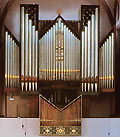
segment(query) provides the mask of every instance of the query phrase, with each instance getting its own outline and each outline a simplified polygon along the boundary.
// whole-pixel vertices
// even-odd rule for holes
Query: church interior
[[[66,136],[82,136],[82,127],[86,128],[82,123],[82,118],[84,124],[84,119],[111,119],[115,118],[119,119],[120,115],[120,66],[119,60],[120,54],[120,10],[120,0],[84,0],[86,1],[78,0],[49,0],[0,0],[0,56],[1,54],[0,63],[0,120],[5,118],[10,119],[22,118],[25,119],[39,119],[39,135],[44,136],[48,135],[55,136],[59,135]],[[107,136],[113,136],[109,131]],[[25,132],[24,136],[27,136],[26,130]]]

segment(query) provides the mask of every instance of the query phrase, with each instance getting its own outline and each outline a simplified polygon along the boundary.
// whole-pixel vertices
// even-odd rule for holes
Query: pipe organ
[[[39,79],[42,80],[80,80],[80,41],[74,34],[66,24],[65,24],[63,20],[59,17],[49,30],[45,33],[39,41],[39,54]]]
[[[41,88],[40,84],[43,83],[40,81],[46,82],[59,81],[57,82],[53,82],[53,88],[55,83],[59,84],[62,80],[62,84],[66,83],[65,87],[71,88],[73,84],[68,84],[72,81],[77,83],[73,88],[76,87],[76,95],[79,87],[80,92],[98,92],[99,89],[110,89],[114,88],[114,31],[112,30],[107,36],[102,43],[99,49],[99,13],[100,13],[98,5],[81,5],[81,20],[77,21],[65,20],[59,14],[55,20],[38,20],[38,5],[27,4],[20,4],[20,44],[7,28],[5,30],[5,87],[9,88],[16,87],[20,87],[20,91],[38,91],[38,88]]]
[[[82,86],[81,88],[82,92],[93,92],[93,91],[97,92],[98,90],[98,56],[99,38],[99,6],[92,6],[92,7],[88,5],[82,5],[81,8],[81,19],[82,23],[81,38],[81,49],[82,47],[81,54],[81,76]]]
[[[6,27],[5,30],[5,87],[8,88],[18,88],[19,86],[19,43],[16,39],[10,32]]]
[[[114,88],[114,30],[112,30],[107,36],[102,43],[99,51],[100,56],[99,57],[99,86],[102,90],[103,87],[103,89],[105,88],[109,89]]]
[[[38,73],[38,24],[37,26],[38,18],[38,5],[21,5],[21,9],[20,7],[21,13],[21,32],[21,90],[30,91],[37,91],[38,89],[37,85]]]

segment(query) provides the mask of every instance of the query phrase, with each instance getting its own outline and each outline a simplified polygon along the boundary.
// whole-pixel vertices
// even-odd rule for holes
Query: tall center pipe
[[[24,37],[25,35],[24,28],[25,30],[24,25],[25,25],[24,18],[25,18],[24,15],[25,14],[24,11],[24,7],[22,7],[21,10],[21,88],[23,92],[24,84]]]

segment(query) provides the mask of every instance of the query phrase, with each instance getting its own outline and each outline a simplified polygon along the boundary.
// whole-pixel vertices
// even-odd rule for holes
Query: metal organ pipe
[[[81,33],[82,37],[81,38],[82,42],[81,40],[82,46],[81,44],[82,56],[82,65],[81,63],[82,68],[81,72],[82,86],[82,91],[86,92],[95,91],[97,92],[98,90],[98,45],[99,37],[98,39],[99,34],[98,25],[99,24],[98,17],[98,8],[96,8],[94,12],[95,12],[93,15],[93,12],[83,28],[82,32]]]
[[[106,76],[107,83],[107,87],[108,89],[108,84],[109,72],[109,40],[107,38],[107,55],[106,53],[107,57],[107,78]]]
[[[58,32],[58,23],[56,23],[55,28],[55,52],[56,56],[55,54],[56,61],[55,59],[56,64],[55,62],[56,65],[55,70],[56,74],[55,77],[57,81],[58,79],[58,66],[57,59],[58,53],[56,51],[56,46],[59,46],[57,45],[58,41],[58,35],[56,35],[56,32]]]
[[[12,67],[12,87],[14,87],[14,63],[15,65],[14,58],[14,52],[15,44],[13,39],[12,44],[13,45],[12,52],[12,64],[13,62]]]
[[[105,41],[101,46],[100,51],[101,51],[100,53],[100,57],[102,54],[102,58],[100,58],[100,64],[99,64],[102,71],[102,72],[100,70],[99,75],[101,75],[100,80],[101,80],[101,84],[100,88],[114,88],[114,81],[113,83],[114,77],[114,54],[113,56],[114,50],[114,34],[112,31],[107,37]],[[102,73],[102,75],[100,74]]]
[[[104,67],[103,72],[104,76],[103,74],[104,83],[102,84],[104,84],[104,88],[106,88],[107,82],[106,80],[107,76],[107,43],[105,41],[105,46],[103,56],[104,65],[103,63]]]
[[[63,65],[64,53],[64,40],[63,27],[63,23],[61,23],[61,31],[60,36],[61,42],[60,40],[61,45],[61,49],[60,54],[61,58],[60,56],[60,64],[61,62],[60,67],[60,72],[61,76],[60,74],[61,78],[60,76],[61,80],[63,80],[63,71],[64,63]]]
[[[35,31],[36,35],[35,40],[35,91],[37,91],[37,84],[38,70],[38,31]]]
[[[25,31],[24,25],[25,27],[24,22],[24,17],[25,19],[24,15],[25,15],[24,11],[24,7],[22,7],[21,10],[21,89],[23,92],[24,88],[24,36],[25,34],[24,29]]]
[[[55,49],[55,41],[56,43],[55,38],[55,24],[53,27],[53,47],[54,55],[53,53],[54,57],[53,55],[54,64],[53,62],[54,66],[53,69],[54,67],[53,72],[54,72],[53,75],[53,80],[55,80],[55,64],[56,60]]]
[[[45,69],[46,67],[46,75],[44,75],[44,80],[65,80],[80,79],[78,75],[78,79],[76,75],[76,74],[80,72],[80,66],[79,59],[76,59],[80,57],[80,42],[61,20],[62,19],[58,19],[58,22],[53,25],[40,40],[40,54],[39,58],[41,62],[39,64],[39,74],[41,75],[40,71],[41,72],[45,71],[44,70],[42,67],[43,63],[46,62]],[[44,60],[43,57],[45,55],[46,55],[44,58]],[[42,54],[43,52],[44,54],[44,55]],[[41,76],[38,77],[41,78]],[[41,57],[42,59],[40,59]]]
[[[95,69],[95,28],[94,23],[95,25],[94,15],[92,15],[91,18],[92,27],[91,30],[92,31],[91,34],[92,32],[91,39],[91,49],[92,47],[91,52],[92,50],[91,61],[92,65],[91,66],[91,91],[94,91],[94,83]]]
[[[99,45],[98,40],[99,42],[98,35],[99,35],[98,32],[99,32],[98,29],[98,21],[99,23],[98,18],[98,8],[96,8],[95,11],[95,89],[96,93],[98,89],[98,84],[96,83],[98,80],[98,47]]]
[[[47,38],[47,49],[46,47],[47,53],[47,80],[49,80],[49,71],[48,73],[49,69],[49,33],[48,31],[46,36]]]
[[[83,30],[82,32],[82,78],[81,76],[82,80],[82,93],[84,90],[84,80],[85,76],[84,72],[85,68],[85,34]]]
[[[111,36],[112,38],[112,49],[111,47],[112,53],[112,68],[111,72],[112,78],[112,87],[110,88],[114,88],[114,34],[113,32]]]
[[[8,83],[8,79],[7,81],[8,77],[8,32],[6,32],[5,35],[5,87],[7,87]]]
[[[106,57],[105,59],[106,53],[106,48],[103,47],[102,49],[103,55],[102,54],[103,58],[103,84],[104,88],[106,84],[105,85],[106,81],[106,64],[105,66],[106,62],[105,64],[106,60]],[[106,43],[104,44],[106,45]],[[107,46],[105,46],[105,47],[106,47]]]
[[[32,35],[32,20],[29,20],[29,27],[28,40],[28,52],[29,50],[28,57],[29,58],[28,60],[29,74],[29,78],[28,76],[29,82],[29,89],[31,92],[31,47],[32,41],[31,43]]]
[[[50,80],[54,79],[53,78],[53,56],[55,55],[52,54],[54,49],[53,48],[53,37],[52,39],[53,35],[53,28],[51,28],[50,33]]]
[[[87,89],[87,85],[88,73],[87,75],[88,71],[87,72],[88,68],[88,29],[89,28],[85,27],[85,89],[84,89],[86,93]]]
[[[65,47],[66,43],[66,26],[64,24],[64,80],[66,80],[66,45]]]
[[[50,34],[51,30],[49,30],[48,33],[48,80],[50,80],[50,60],[51,62],[50,57]]]
[[[19,83],[17,81],[19,78],[19,74],[19,70],[16,70],[18,66],[19,69],[19,61],[17,59],[18,55],[19,57],[19,53],[20,52],[16,52],[16,48],[19,51],[19,48],[14,39],[14,38],[8,30],[6,28],[5,37],[5,87],[8,88],[14,88],[19,87]],[[16,75],[16,71],[18,74],[18,75]]]
[[[90,84],[91,70],[91,21],[88,21],[88,91],[90,91]]]
[[[36,30],[36,24],[35,26],[33,21],[32,21],[30,16],[26,11],[25,7],[21,7],[21,90],[24,91],[37,91],[37,85],[38,69],[38,37],[38,30]]]
[[[8,87],[10,87],[10,35],[8,35]]]
[[[66,80],[68,80],[69,76],[69,48],[68,50],[69,43],[67,42],[69,42],[68,38],[69,38],[68,32],[68,28],[66,28],[66,53],[65,51],[66,59]]]
[[[25,59],[24,60],[25,64],[24,68],[25,74],[25,89],[27,92],[28,85],[28,81],[27,83],[28,79],[28,14],[25,14],[25,43],[24,47],[25,45],[24,49],[25,57],[24,55]]]
[[[108,84],[110,89],[111,87],[111,76],[112,78],[111,73],[111,67],[112,63],[111,65],[112,57],[111,50],[112,52],[111,47],[111,36],[109,36],[109,76],[108,77],[109,83]]]

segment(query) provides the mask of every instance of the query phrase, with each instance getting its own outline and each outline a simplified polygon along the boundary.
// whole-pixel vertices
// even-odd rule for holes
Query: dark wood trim
[[[5,31],[8,31],[8,35],[9,33],[10,35],[13,39],[19,48],[20,46],[20,44],[16,37],[15,37],[7,27],[6,25],[5,27]]]
[[[7,93],[4,94],[5,102],[5,117],[7,117]]]
[[[56,23],[58,18],[61,18],[63,22],[75,35],[79,40],[80,38],[80,37],[79,33],[75,31],[73,27],[66,21],[65,21],[61,15],[59,15],[54,19],[56,20],[52,20],[54,21],[49,25],[48,24],[48,28],[47,26],[44,31],[40,34],[39,39],[42,38],[45,33]]]
[[[110,93],[111,92],[115,92],[115,88],[107,89],[108,88],[104,88],[100,90],[102,91],[100,92],[106,93],[104,92]]]
[[[100,4],[102,5],[106,12],[110,21],[111,27],[112,25],[112,28],[115,23],[115,18],[114,18],[110,9],[108,5],[105,0],[100,0]]]
[[[106,40],[113,31],[114,33],[114,26],[106,35],[104,39],[101,41],[99,46],[101,47]]]
[[[0,48],[1,46],[2,45],[4,41],[2,41],[2,32],[5,19],[8,12],[10,8],[15,1],[16,0],[9,0],[5,6],[5,7],[1,15],[0,20]],[[2,43],[2,44],[1,45],[1,43]]]
[[[4,93],[7,93],[5,94],[10,95],[10,93],[14,93],[12,94],[17,95],[19,94],[19,88],[4,88]]]

